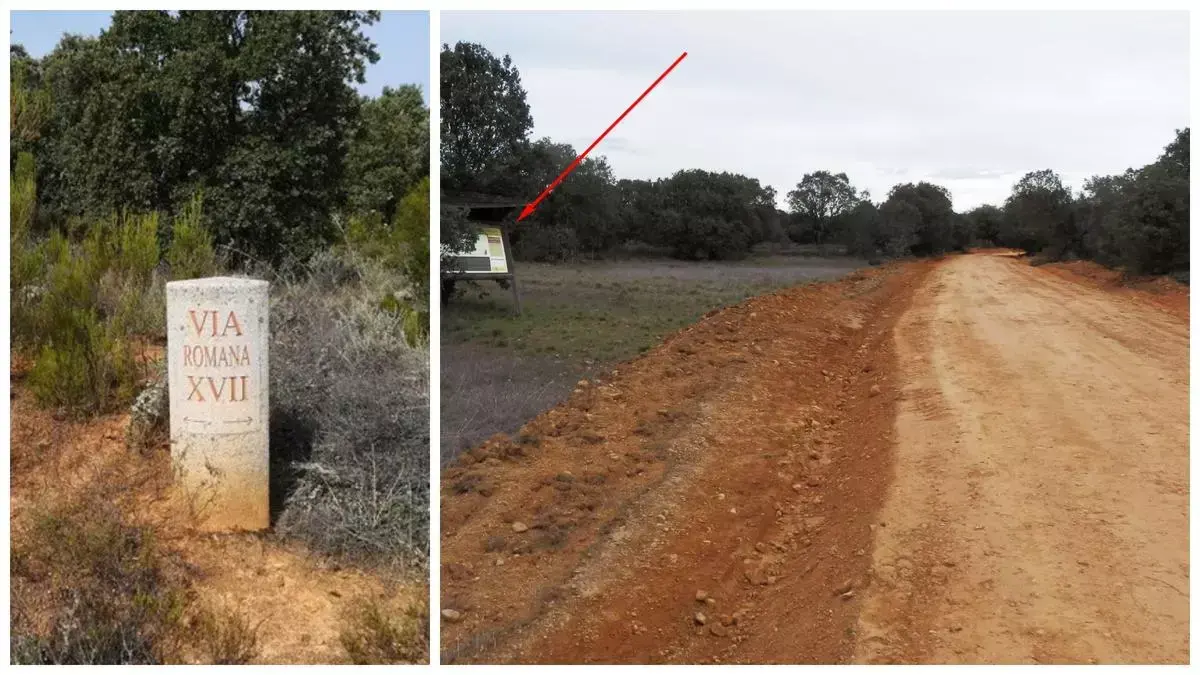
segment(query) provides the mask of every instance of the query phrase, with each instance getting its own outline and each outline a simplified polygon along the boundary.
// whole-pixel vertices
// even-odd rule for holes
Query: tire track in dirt
[[[498,438],[466,454],[443,474],[442,606],[452,612],[443,622],[443,661],[572,663],[839,662],[851,657],[861,587],[869,562],[874,517],[886,488],[894,410],[891,326],[932,263],[916,263],[863,272],[837,283],[811,285],[757,298],[716,313],[677,334],[643,358],[620,367],[608,381],[581,386],[569,401],[526,425],[516,440]]]
[[[932,274],[894,331],[905,384],[896,424],[895,477],[879,519],[888,522],[875,541],[870,587],[860,619],[856,661],[919,663],[1179,663],[1188,661],[1188,333],[1186,320],[1137,300],[1070,281],[1004,256],[953,257]]]

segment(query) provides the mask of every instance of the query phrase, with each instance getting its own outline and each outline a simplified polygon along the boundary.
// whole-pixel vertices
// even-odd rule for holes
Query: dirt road
[[[1187,319],[1133,295],[1003,256],[973,255],[879,268],[835,284],[819,284],[758,298],[710,316],[600,382],[582,383],[571,400],[528,424],[516,439],[494,439],[443,473],[442,607],[452,611],[443,622],[443,662],[826,663],[849,662],[1178,662],[1188,660],[1187,433]]]
[[[1188,662],[1188,324],[1146,303],[1072,282],[1004,257],[972,256],[951,259],[930,276],[895,331],[903,384],[898,418],[895,475],[879,519],[889,524],[876,537],[871,586],[860,618],[857,660],[893,662],[1045,663]]]

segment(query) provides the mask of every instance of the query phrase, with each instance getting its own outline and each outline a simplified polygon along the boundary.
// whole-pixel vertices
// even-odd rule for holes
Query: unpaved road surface
[[[857,657],[864,661],[1003,663],[1186,663],[1188,659],[1188,323],[1145,303],[1069,281],[1005,257],[963,256],[944,263],[929,277],[895,331],[902,382],[894,476],[880,519],[888,523],[875,540],[872,584],[861,616]]]
[[[581,383],[569,401],[532,421],[514,438],[497,438],[469,452],[442,474],[442,609],[442,662],[658,663],[1035,662],[1186,662],[1188,658],[1187,316],[1060,269],[1036,268],[1006,256],[972,255],[890,266],[754,299],[711,315],[600,381]]]

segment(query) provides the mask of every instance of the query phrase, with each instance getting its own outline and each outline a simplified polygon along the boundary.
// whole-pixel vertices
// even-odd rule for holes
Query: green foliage
[[[1002,238],[1031,253],[1045,252],[1052,258],[1061,257],[1068,249],[1078,249],[1079,244],[1070,191],[1065,187],[1057,174],[1047,169],[1028,173],[1016,184],[1004,207],[1005,216]]]
[[[12,45],[10,49],[10,147],[14,158],[18,158],[24,153],[34,153],[46,130],[50,118],[51,108],[51,100],[49,92],[39,81],[38,64],[18,45]]]
[[[203,196],[198,192],[182,211],[173,221],[170,244],[165,256],[173,280],[183,280],[212,276],[217,268],[216,259],[211,236],[203,223]]]
[[[28,384],[41,403],[85,414],[105,412],[129,402],[143,373],[132,352],[131,337],[136,334],[162,334],[164,329],[162,284],[155,271],[158,264],[158,216],[125,214],[91,221],[75,241],[57,229],[40,242],[28,233],[28,219],[15,218],[10,240],[12,255],[11,275],[12,307],[9,330],[15,347],[35,357]],[[31,164],[27,157],[19,159],[13,187],[22,182],[12,206],[18,211],[36,190],[28,184]]]
[[[42,248],[48,269],[36,311],[23,316],[25,324],[13,326],[14,335],[24,336],[37,355],[29,380],[32,390],[43,404],[88,413],[104,412],[131,400],[139,374],[127,337],[127,328],[135,323],[136,291],[119,295],[115,306],[104,307],[100,293],[102,277],[110,271],[115,275],[125,273],[128,279],[137,279],[146,261],[139,258],[141,243],[137,234],[146,230],[153,219],[130,219],[110,237],[104,223],[94,224],[81,246],[73,246],[57,231]],[[35,292],[33,288],[22,288],[19,292]]]
[[[365,64],[379,59],[372,44],[360,30],[378,19],[377,12],[327,11],[221,11],[117,11],[110,27],[95,38],[68,36],[37,65],[52,106],[45,136],[40,145],[41,205],[53,221],[123,210],[170,213],[200,189],[206,190],[205,220],[216,241],[262,260],[277,261],[289,254],[303,256],[329,241],[333,234],[331,214],[344,201],[346,151],[361,102],[350,83],[362,81]]]
[[[439,61],[441,76],[441,129],[440,152],[443,190],[490,192],[497,194],[512,194],[522,189],[517,174],[533,122],[519,72],[508,55],[498,59],[480,44],[460,42],[452,47],[443,44]]]
[[[559,261],[571,260],[581,255],[595,256],[621,243],[627,234],[620,216],[620,194],[610,167],[603,157],[591,157],[584,159],[523,224],[513,238],[515,253],[521,258],[530,260]],[[576,150],[568,144],[555,143],[548,138],[543,138],[530,145],[524,152],[521,169],[526,194],[535,194],[551,183],[577,156]]]
[[[805,175],[795,189],[788,193],[787,198],[793,217],[805,223],[811,231],[813,242],[819,245],[827,242],[831,236],[836,235],[835,227],[841,217],[848,213],[862,198],[844,173],[833,174],[826,171],[818,171]]]
[[[429,295],[430,255],[429,240],[430,224],[429,190],[429,180],[426,176],[402,199],[396,211],[391,233],[395,244],[395,254],[419,302],[426,303]]]
[[[961,225],[954,212],[949,192],[944,187],[924,182],[914,184],[904,184],[893,187],[886,200],[879,208],[884,253],[890,256],[911,255],[938,255],[962,247],[965,243],[955,230]]]
[[[418,87],[407,85],[396,89],[385,87],[379,99],[363,99],[358,127],[346,157],[347,199],[350,210],[355,213],[378,212],[385,221],[392,221],[397,204],[429,174],[429,113]]]
[[[29,235],[33,227],[35,217],[37,193],[36,188],[36,170],[33,155],[29,153],[20,153],[17,158],[16,166],[10,179],[10,241],[24,241]]]
[[[966,220],[966,227],[971,235],[973,242],[984,244],[993,245],[1001,241],[1004,224],[1004,212],[998,207],[991,205],[982,205],[962,215]]]
[[[1190,128],[1176,131],[1176,136],[1155,163],[1119,175],[1095,176],[1086,181],[1080,194],[1074,198],[1053,172],[1047,170],[1029,174],[1017,183],[1005,204],[999,243],[1037,254],[1041,260],[1050,261],[1076,256],[1123,268],[1134,274],[1170,274],[1189,269],[1190,208],[1189,191],[1190,169]]]
[[[765,240],[764,217],[774,215],[775,194],[773,188],[761,186],[758,180],[726,172],[718,173],[699,170],[678,171],[669,178],[656,182],[653,188],[661,194],[651,203],[660,210],[657,214],[640,215],[638,219],[662,222],[661,236],[647,243],[669,246],[674,256],[683,259],[733,259],[744,257],[753,245]]]
[[[349,217],[345,235],[346,245],[354,252],[389,268],[401,271],[408,283],[409,294],[419,303],[426,304],[429,293],[429,182],[426,176],[396,206],[394,219],[389,223],[385,223],[379,213],[374,211]]]
[[[440,268],[447,271],[452,265],[452,256],[457,253],[471,250],[477,237],[477,227],[467,219],[467,209],[453,206],[443,203],[440,208],[439,224],[441,232],[441,261]]]
[[[393,294],[388,294],[379,302],[379,308],[384,311],[399,318],[401,330],[407,345],[414,348],[419,348],[427,346],[430,328],[428,311],[416,308],[412,303],[399,299]]]

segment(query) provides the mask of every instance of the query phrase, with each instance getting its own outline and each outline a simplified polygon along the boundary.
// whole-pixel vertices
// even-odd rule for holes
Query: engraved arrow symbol
[[[253,421],[253,417],[246,417],[248,418],[233,420],[224,420],[223,423],[226,424],[247,424]]]
[[[186,423],[194,423],[201,424],[205,426],[211,425],[212,421],[192,419],[188,417],[184,417],[183,420]]]

